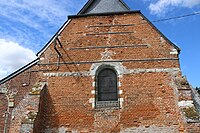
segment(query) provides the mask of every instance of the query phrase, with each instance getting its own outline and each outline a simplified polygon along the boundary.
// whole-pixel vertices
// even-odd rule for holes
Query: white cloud
[[[183,7],[192,8],[192,7],[200,5],[200,0],[159,0],[155,3],[151,3],[149,7],[149,8],[151,12],[151,13],[156,14],[161,14],[165,13],[172,7]]]
[[[200,0],[186,0],[184,1],[183,2],[183,6],[192,8],[193,6],[200,5]]]
[[[66,16],[73,13],[74,13],[75,9],[80,5],[82,4],[78,4],[83,2],[75,2],[71,0],[65,0],[61,1],[53,0],[31,0],[33,1],[25,0],[0,0],[0,6],[2,10],[0,10],[0,14],[6,17],[15,21],[19,21],[28,26],[36,28],[42,28],[42,27],[38,21],[45,21],[51,23],[51,24],[60,25],[60,22],[64,21],[62,20],[68,17]]]
[[[37,51],[47,42],[65,21],[66,20],[68,15],[71,14],[76,14],[81,7],[87,0],[76,1],[72,0],[17,0],[0,0],[0,34],[1,38],[5,38],[13,41]]]
[[[5,70],[2,69],[4,68],[0,68],[0,79],[4,78],[6,76],[8,72]]]
[[[7,75],[15,71],[26,64],[36,59],[36,57],[33,51],[29,49],[25,48],[14,42],[8,41],[4,39],[0,39],[0,79],[4,78]]]

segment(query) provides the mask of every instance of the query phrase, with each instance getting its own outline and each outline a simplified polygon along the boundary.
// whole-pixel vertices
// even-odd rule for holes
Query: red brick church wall
[[[145,19],[142,15],[138,13],[133,14],[98,16],[93,16],[73,18],[66,28],[62,32],[59,37],[62,47],[57,46],[57,48],[62,55],[59,66],[57,67],[58,55],[54,49],[53,43],[41,56],[43,59],[40,63],[40,68],[52,70],[42,73],[47,79],[48,85],[42,102],[43,108],[39,113],[43,123],[43,129],[39,130],[35,126],[35,132],[50,131],[59,131],[64,130],[69,131],[92,132],[96,131],[109,132],[116,132],[120,130],[124,132],[144,130],[149,131],[153,129],[156,131],[170,131],[168,132],[183,130],[183,125],[178,106],[178,96],[176,88],[173,84],[173,78],[181,75],[179,68],[178,54],[172,54],[174,47],[159,34]],[[91,106],[95,96],[94,92],[95,88],[95,70],[100,64],[108,64],[122,70],[118,76],[121,102],[121,109],[112,108],[108,109],[97,109]],[[107,53],[111,54],[106,57],[102,54]],[[106,60],[107,63],[102,62]]]
[[[27,105],[33,103],[24,103],[22,102],[25,98],[28,93],[31,92],[31,89],[35,83],[39,80],[40,80],[38,73],[38,69],[37,66],[32,66],[32,67],[26,70],[15,77],[7,81],[6,83],[2,84],[1,85],[5,86],[8,90],[7,96],[8,95],[10,100],[9,101],[14,103],[14,105],[13,107],[9,107],[9,114],[8,121],[6,127],[6,131],[8,131],[12,133],[21,131],[20,130],[20,129],[23,119],[24,116],[23,116],[19,114],[24,114],[27,112],[21,112],[25,109],[23,108],[27,108]],[[4,132],[3,131],[5,124],[5,116],[3,115],[7,109],[8,105],[8,101],[6,97],[6,94],[0,94],[0,118],[0,132]],[[13,93],[13,96],[9,95]]]
[[[139,13],[134,13],[130,14],[122,14],[94,16],[74,17],[70,18],[70,22],[59,35],[55,46],[54,42],[39,56],[40,60],[36,65],[28,69],[5,83],[9,90],[16,89],[17,93],[14,98],[15,107],[10,109],[8,129],[11,132],[20,132],[23,117],[13,115],[18,111],[25,116],[24,108],[30,108],[28,103],[23,104],[23,100],[27,100],[31,104],[36,104],[33,102],[25,98],[32,90],[35,84],[42,82],[47,82],[40,94],[39,112],[34,123],[34,133],[51,132],[123,132],[183,132],[186,126],[189,132],[199,132],[199,123],[193,123],[186,124],[181,115],[178,105],[178,100],[189,94],[184,90],[178,92],[179,88],[174,81],[181,76],[178,53],[174,46],[162,35],[148,22],[144,16]],[[113,67],[117,72],[120,107],[95,108],[95,75],[98,68],[106,65]],[[3,117],[7,105],[4,94],[0,94],[0,132],[3,132],[5,116]],[[58,57],[56,49],[61,53],[62,57]],[[58,45],[60,40],[62,46]]]

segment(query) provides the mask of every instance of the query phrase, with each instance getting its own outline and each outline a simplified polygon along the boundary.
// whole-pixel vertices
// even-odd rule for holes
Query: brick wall
[[[53,44],[40,56],[44,58],[40,63],[40,69],[49,69],[42,75],[47,77],[48,85],[43,99],[39,117],[38,119],[43,120],[42,126],[36,123],[40,128],[35,127],[35,132],[57,132],[61,130],[67,131],[92,132],[117,132],[121,131],[125,132],[143,130],[155,132],[159,131],[164,132],[170,131],[177,132],[182,129],[183,124],[178,107],[178,95],[171,82],[174,76],[180,76],[178,54],[169,54],[173,51],[174,47],[167,42],[154,28],[150,26],[140,14],[127,14],[123,15],[103,16],[96,16],[80,18],[73,18],[66,28],[62,31],[59,37],[62,47],[56,47],[63,56],[59,59],[55,50]],[[112,108],[94,108],[95,92],[95,71],[102,65],[111,65],[118,73],[120,97],[120,109]],[[60,64],[56,63],[60,60]]]
[[[34,133],[51,132],[57,132],[61,133],[69,131],[70,132],[147,132],[151,133],[160,132],[164,133],[171,132],[185,132],[185,125],[178,106],[179,94],[183,99],[192,96],[184,92],[178,92],[179,87],[176,84],[176,78],[181,76],[179,61],[177,52],[173,46],[149,24],[141,14],[137,13],[132,14],[101,16],[90,16],[86,17],[72,18],[70,22],[59,35],[59,39],[62,45],[61,47],[56,40],[56,49],[62,54],[62,58],[58,56],[53,43],[40,55],[40,62],[30,70],[38,70],[29,75],[29,70],[22,73],[8,82],[11,88],[17,88],[18,92],[15,98],[16,107],[21,103],[24,98],[31,90],[35,83],[42,82],[47,82],[47,86],[42,90],[40,100],[39,111],[34,124]],[[115,107],[95,108],[95,75],[98,68],[108,64],[116,70],[118,78],[119,107]],[[15,122],[11,120],[10,129],[16,129],[14,131],[19,131],[21,126],[21,132],[26,130],[31,127],[26,125],[20,126],[20,121]],[[25,83],[31,83],[27,86],[21,86]],[[1,104],[0,102],[0,108],[3,108]],[[196,127],[195,125],[189,127]]]
[[[2,94],[0,94],[0,132],[2,133],[4,129],[5,119],[5,117],[4,116],[7,108],[6,104],[7,102],[6,97]]]
[[[200,123],[190,123],[188,124],[187,125],[187,129],[188,133],[199,133],[200,129]]]
[[[8,94],[10,101],[13,101],[14,105],[14,106],[9,108],[9,114],[7,127],[7,131],[11,133],[18,132],[19,132],[21,126],[22,120],[25,116],[21,115],[27,113],[23,110],[33,103],[30,102],[31,99],[30,98],[29,102],[22,102],[24,101],[31,90],[31,89],[36,82],[40,80],[39,75],[38,77],[38,72],[34,71],[38,69],[37,66],[32,66],[32,67],[23,72],[17,76],[4,83],[3,86],[7,87],[8,91],[7,95]],[[4,114],[8,106],[8,102],[6,98],[5,94],[0,94],[1,101],[0,105],[1,109],[0,114],[1,112],[0,119],[0,123],[1,121],[0,127],[0,131],[3,132],[4,125],[5,121],[5,116],[1,115]],[[12,92],[16,92],[16,94],[15,94]],[[13,95],[9,95],[12,94],[13,93]]]

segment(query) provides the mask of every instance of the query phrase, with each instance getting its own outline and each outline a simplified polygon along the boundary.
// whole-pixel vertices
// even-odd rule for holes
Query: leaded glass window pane
[[[97,85],[98,89],[98,101],[116,101],[118,100],[117,85],[117,77],[116,72],[111,69],[107,68],[102,70],[98,73],[97,81],[98,81]]]

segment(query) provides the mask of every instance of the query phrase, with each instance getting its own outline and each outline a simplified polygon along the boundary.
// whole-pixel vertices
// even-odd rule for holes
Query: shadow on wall
[[[56,114],[56,113],[53,102],[51,98],[51,94],[50,96],[49,91],[46,85],[43,90],[42,89],[40,96],[41,94],[40,98],[39,109],[38,114],[34,123],[34,128],[33,133],[40,133],[47,132],[47,130],[50,131],[54,130],[50,127],[59,127],[59,123],[60,123],[57,115]],[[54,123],[51,122],[54,121]]]

